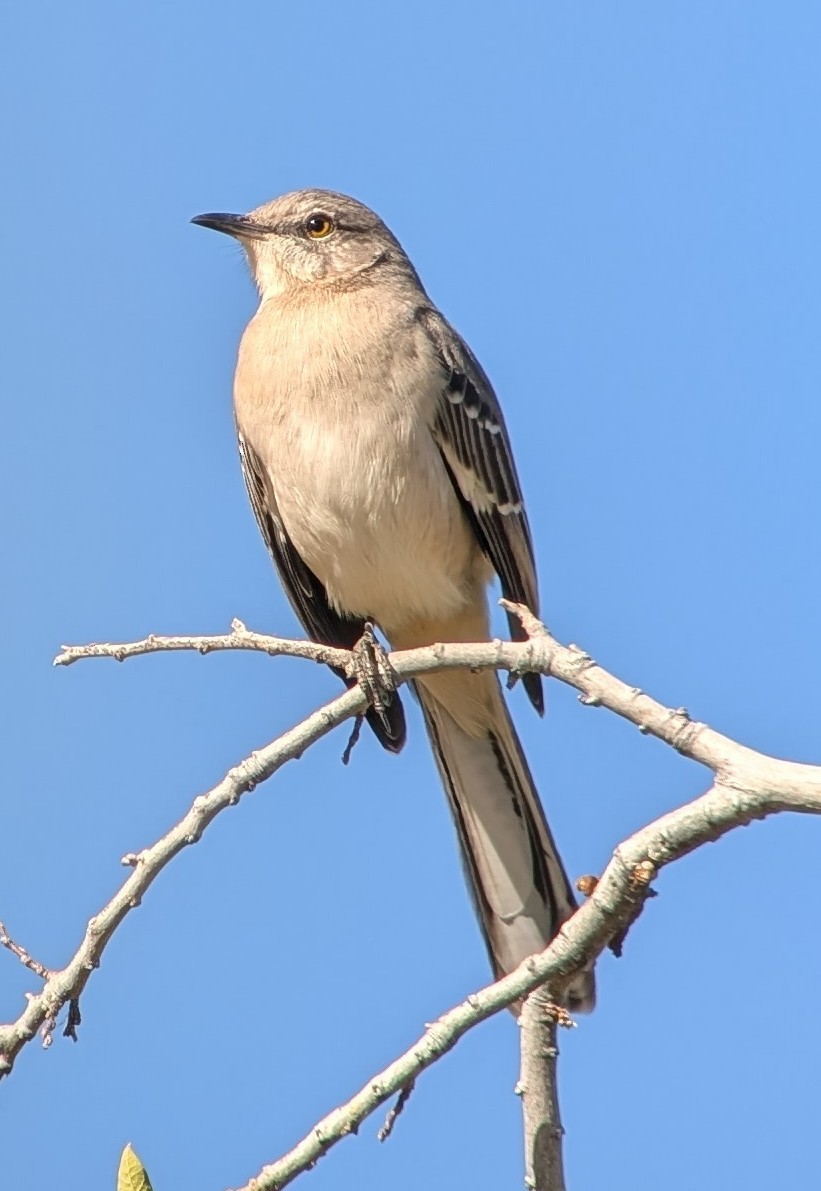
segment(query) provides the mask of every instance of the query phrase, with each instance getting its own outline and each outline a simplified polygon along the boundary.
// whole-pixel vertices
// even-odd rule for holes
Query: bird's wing
[[[423,306],[416,314],[433,345],[447,378],[437,410],[433,432],[455,489],[482,548],[499,576],[504,597],[525,605],[538,616],[538,589],[531,535],[509,439],[500,406],[487,376],[466,344],[435,309]],[[544,709],[541,675],[531,673],[522,677],[529,698],[540,715]],[[523,640],[526,636],[517,617],[507,614],[513,640]]]
[[[280,515],[273,488],[260,459],[243,435],[238,433],[239,451],[244,480],[254,514],[266,545],[276,567],[284,590],[295,613],[310,637],[322,644],[351,650],[364,634],[365,622],[360,618],[343,616],[332,607],[322,583],[306,564],[294,547]],[[404,745],[406,732],[403,709],[399,696],[395,695],[382,718],[370,707],[367,713],[368,721],[383,747],[397,753]],[[356,681],[334,667],[336,673],[351,687]]]

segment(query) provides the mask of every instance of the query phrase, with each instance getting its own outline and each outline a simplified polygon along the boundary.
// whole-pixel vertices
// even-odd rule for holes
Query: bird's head
[[[361,202],[340,193],[318,189],[306,189],[287,194],[262,205],[245,215],[210,213],[194,217],[193,223],[229,234],[240,242],[246,253],[255,282],[263,300],[292,289],[315,284],[351,284],[386,265],[413,270],[397,240],[379,217]]]

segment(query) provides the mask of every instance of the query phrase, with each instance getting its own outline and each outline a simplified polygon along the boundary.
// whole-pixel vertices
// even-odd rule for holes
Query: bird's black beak
[[[266,233],[267,229],[251,220],[249,216],[224,213],[207,213],[192,217],[191,223],[224,233],[240,239],[261,239]]]

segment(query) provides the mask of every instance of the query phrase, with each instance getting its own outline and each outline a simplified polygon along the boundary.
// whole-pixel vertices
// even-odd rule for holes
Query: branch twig
[[[10,937],[4,924],[0,921],[0,946],[4,947],[18,958],[23,965],[43,980],[48,980],[51,974],[50,970],[30,955],[27,950],[17,943]]]
[[[179,636],[163,636],[152,634],[141,640],[125,643],[91,643],[80,645],[63,645],[52,664],[66,667],[80,660],[105,657],[121,662],[133,657],[160,652],[193,651],[203,655],[213,652],[229,650],[239,650],[260,652],[273,656],[291,656],[309,659],[319,663],[346,667],[351,659],[350,651],[320,645],[313,642],[293,640],[268,636],[248,630],[242,621],[236,618],[232,620],[230,633],[221,635]]]
[[[377,1133],[377,1138],[381,1143],[388,1139],[393,1131],[396,1121],[403,1111],[414,1090],[415,1085],[415,1081],[411,1079],[411,1082],[401,1089],[395,1105],[389,1110],[384,1123]]]

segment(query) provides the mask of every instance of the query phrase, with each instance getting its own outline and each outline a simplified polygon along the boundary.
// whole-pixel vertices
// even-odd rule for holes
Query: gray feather
[[[495,975],[499,978],[513,970],[528,956],[542,950],[578,905],[552,836],[497,680],[492,724],[479,739],[466,731],[428,689],[417,683],[417,690],[431,743],[452,812],[467,880]],[[596,1000],[593,972],[583,972],[566,991],[571,1011],[591,1011]]]

